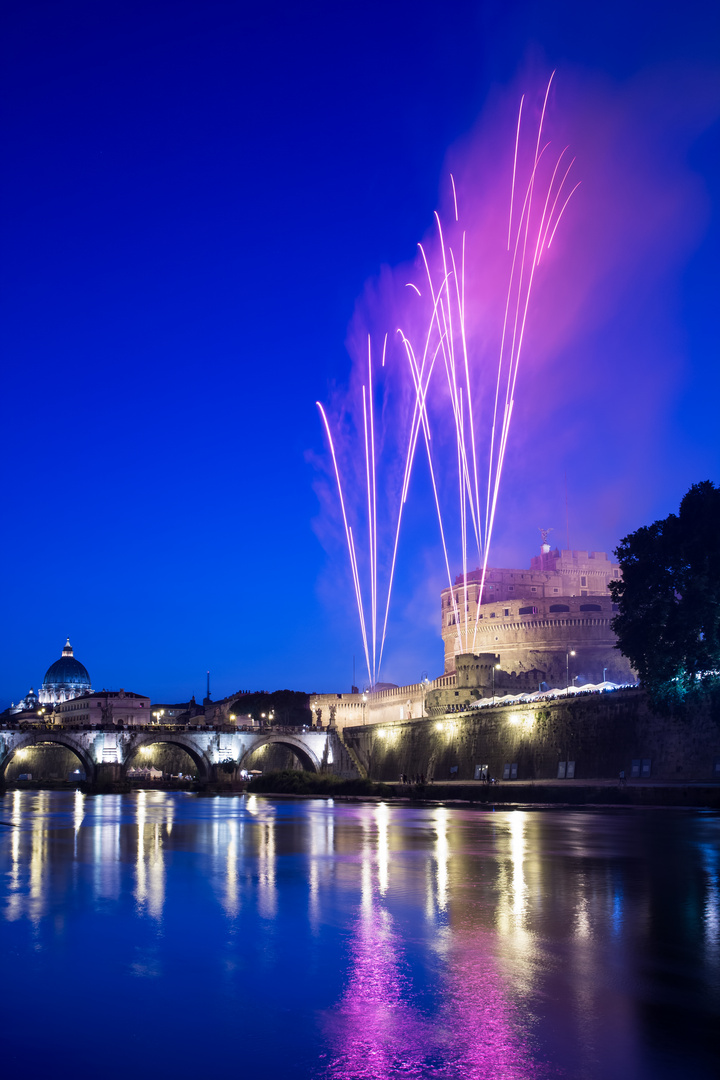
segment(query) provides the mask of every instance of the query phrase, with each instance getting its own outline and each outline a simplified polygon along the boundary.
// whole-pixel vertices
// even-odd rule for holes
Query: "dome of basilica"
[[[91,689],[90,675],[84,665],[74,658],[72,647],[68,638],[66,645],[63,649],[61,658],[54,662],[48,669],[43,680],[42,689],[46,691],[64,688],[73,691],[77,694]]]

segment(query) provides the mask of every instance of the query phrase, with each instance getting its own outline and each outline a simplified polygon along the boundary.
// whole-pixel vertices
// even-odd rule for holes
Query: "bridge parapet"
[[[256,750],[270,744],[279,744],[291,749],[307,771],[335,773],[344,776],[358,774],[335,731],[297,728],[238,729],[230,725],[193,729],[187,725],[178,726],[92,727],[49,725],[11,725],[0,729],[0,778],[17,752],[27,747],[49,743],[65,746],[77,755],[90,785],[105,782],[120,783],[125,780],[129,763],[142,748],[158,743],[168,743],[183,748],[195,763],[201,783],[210,784],[219,780],[219,766],[232,763],[237,771],[242,769]]]

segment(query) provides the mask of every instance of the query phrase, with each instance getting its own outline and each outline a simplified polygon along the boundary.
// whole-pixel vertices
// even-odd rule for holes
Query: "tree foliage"
[[[709,480],[693,485],[682,500],[678,515],[672,514],[625,537],[615,552],[623,577],[609,586],[619,610],[612,623],[620,651],[630,660],[657,710],[681,712],[708,694],[716,695],[720,686],[720,489]]]

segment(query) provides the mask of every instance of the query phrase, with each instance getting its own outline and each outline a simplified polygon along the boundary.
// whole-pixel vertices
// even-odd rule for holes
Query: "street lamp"
[[[498,663],[493,665],[492,672],[492,703],[494,706],[495,700],[495,670],[500,670],[500,664]]]
[[[603,670],[603,683],[604,683],[606,679],[606,675],[607,667],[604,667]]]
[[[569,696],[569,658],[576,655],[575,650],[569,650],[566,654],[566,696]]]

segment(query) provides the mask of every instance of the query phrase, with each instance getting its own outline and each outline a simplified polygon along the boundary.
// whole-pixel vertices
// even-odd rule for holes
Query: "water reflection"
[[[172,803],[168,804],[164,835],[161,820],[147,821],[147,793],[143,791],[138,793],[136,810],[137,830],[137,841],[135,867],[136,882],[135,895],[138,904],[141,908],[146,907],[149,914],[156,920],[161,920],[165,894],[165,874],[163,842],[165,836],[170,836],[172,831]],[[119,823],[115,826],[119,832]]]
[[[118,957],[99,974],[98,994],[130,995],[125,979],[158,979],[177,1004],[192,1000],[195,1023],[214,1023],[233,1040],[244,1029],[243,1053],[251,1060],[255,1038],[264,1048],[252,1069],[266,1077],[280,1076],[285,1033],[292,1024],[292,1045],[307,1063],[292,1074],[319,1080],[406,1077],[469,1078],[632,1075],[645,1080],[680,1074],[702,1076],[713,1054],[712,1014],[720,1009],[720,820],[710,815],[483,813],[440,807],[413,809],[390,805],[274,802],[263,798],[207,799],[153,792],[91,797],[76,793],[16,791],[4,796],[0,850],[3,951],[16,981],[31,956],[53,956],[60,938],[83,955],[90,940]],[[195,979],[218,985],[218,964],[227,1001],[206,1006]],[[64,991],[52,982],[63,964],[40,973],[62,1014]]]
[[[344,992],[337,1008],[325,1018],[331,1055],[327,1075],[338,1080],[390,1077],[401,1064],[404,1076],[420,1076],[425,1044],[424,1024],[411,1003],[401,940],[393,919],[382,899],[387,890],[389,881],[389,808],[384,803],[374,811],[374,820],[364,814],[361,821],[360,880],[360,909],[352,927]]]

